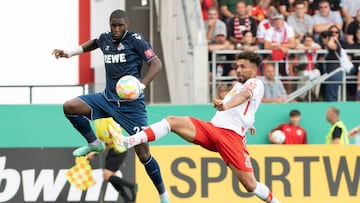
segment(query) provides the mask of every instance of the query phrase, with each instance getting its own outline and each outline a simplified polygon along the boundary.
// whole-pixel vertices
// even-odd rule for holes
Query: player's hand
[[[357,127],[353,128],[353,129],[349,131],[349,136],[352,137],[356,135],[358,135],[356,134],[360,131],[359,127]]]
[[[253,135],[256,133],[256,128],[253,126],[249,128],[250,134]]]
[[[140,87],[141,91],[144,91],[145,87],[146,88],[145,84],[141,83],[140,82]]]
[[[212,19],[208,20],[208,28],[211,29],[215,27],[216,25],[216,20],[215,19]]]
[[[54,55],[56,59],[63,57],[65,58],[69,58],[69,55],[68,54],[63,51],[65,50],[58,49],[54,49],[52,53],[52,55]]]
[[[212,103],[213,103],[214,108],[215,108],[219,111],[221,111],[226,110],[222,100],[214,99]]]

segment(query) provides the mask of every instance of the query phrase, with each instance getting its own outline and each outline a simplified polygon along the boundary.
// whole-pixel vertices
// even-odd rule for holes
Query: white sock
[[[170,199],[169,195],[167,191],[165,191],[165,192],[159,195],[161,201],[162,200],[169,200]]]
[[[102,141],[98,139],[96,139],[96,140],[90,143],[89,144],[95,147],[100,145]]]
[[[134,146],[147,142],[149,142],[160,139],[171,131],[170,125],[166,119],[162,119],[161,121],[153,124],[148,127],[140,132],[131,136],[126,137],[125,143],[126,142],[127,143],[127,147],[128,149]]]
[[[278,199],[275,197],[267,186],[259,182],[257,182],[257,185],[253,193],[261,199],[269,203],[280,203]]]

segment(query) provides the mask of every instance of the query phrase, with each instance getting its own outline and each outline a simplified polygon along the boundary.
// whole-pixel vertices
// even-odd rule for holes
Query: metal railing
[[[209,62],[212,70],[211,79],[210,83],[211,87],[210,101],[216,94],[216,86],[219,84],[232,79],[237,79],[229,76],[223,76],[219,77],[216,73],[217,64],[221,63],[224,64],[231,64],[235,61],[222,61],[216,60],[217,55],[234,55],[243,52],[242,50],[217,50],[212,52],[212,60]],[[321,77],[314,81],[307,81],[305,86],[295,91],[290,94],[287,102],[294,99],[303,93],[310,90],[315,85],[321,83],[325,84],[330,82],[324,80],[341,71],[343,72],[343,77],[342,81],[335,81],[338,83],[340,82],[342,86],[342,100],[346,102],[346,84],[349,84],[348,80],[357,78],[356,76],[352,76],[346,75],[346,72],[342,68],[338,68],[335,73],[327,73],[322,75]],[[273,63],[275,67],[275,78],[282,80],[287,80],[282,83],[287,84],[293,84],[300,83],[297,81],[303,77],[301,76],[281,76],[279,73],[279,63],[283,63],[286,61],[276,61],[268,60],[268,63]],[[257,50],[253,51],[262,55],[271,55],[272,51],[270,50]],[[289,50],[288,54],[303,54],[305,50]],[[360,53],[360,50],[354,49],[347,49],[345,50],[347,54],[355,53]],[[317,54],[327,54],[327,50],[321,49],[323,50],[317,50]],[[321,63],[329,63],[334,62],[339,63],[338,59],[333,61],[321,61]],[[294,61],[288,60],[287,62],[290,63]],[[297,62],[303,62],[298,60],[297,60]],[[355,81],[351,83],[358,83]],[[352,62],[358,62],[357,60]]]
[[[284,102],[285,103],[287,103],[295,99],[302,94],[312,89],[313,87],[314,86],[325,81],[325,80],[338,73],[338,72],[342,72],[343,76],[342,79],[342,84],[345,84],[346,82],[346,74],[344,69],[340,68],[339,68],[329,73],[325,73],[318,78],[314,80],[309,80],[306,85],[300,88],[293,92],[289,95],[288,96]],[[343,101],[346,101],[346,86],[344,85],[342,85],[343,90],[342,91],[343,95],[342,96]]]
[[[64,99],[69,99],[79,95],[89,93],[89,85],[87,84],[85,85],[0,85],[0,104],[24,104],[45,103],[47,104],[52,103],[62,103]]]

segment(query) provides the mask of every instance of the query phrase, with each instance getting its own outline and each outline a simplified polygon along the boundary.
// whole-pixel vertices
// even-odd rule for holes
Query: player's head
[[[247,81],[247,80],[251,78],[255,78],[257,73],[257,69],[261,63],[263,61],[262,60],[259,54],[249,51],[244,51],[238,55],[238,59],[235,65],[235,69],[238,79],[239,82],[243,83]]]
[[[296,110],[291,110],[289,115],[290,119],[290,124],[296,126],[298,126],[300,121],[301,116],[300,115],[300,111]]]
[[[328,122],[333,123],[334,123],[339,120],[340,113],[339,109],[333,106],[330,106],[327,111],[326,114],[326,118]]]
[[[112,35],[112,36],[114,40],[118,40],[121,39],[123,35],[128,28],[129,24],[129,22],[126,15],[126,12],[122,10],[115,10],[111,13],[109,22]]]

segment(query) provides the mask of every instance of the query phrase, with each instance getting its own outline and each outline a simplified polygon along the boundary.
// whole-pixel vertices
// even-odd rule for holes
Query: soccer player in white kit
[[[218,110],[210,122],[204,121],[191,117],[180,117],[170,116],[158,122],[151,125],[142,131],[130,137],[124,137],[119,143],[119,147],[124,151],[141,143],[154,141],[166,135],[170,132],[174,132],[189,142],[199,145],[211,151],[218,152],[224,161],[230,168],[247,191],[251,192],[264,201],[270,203],[280,203],[277,199],[266,185],[256,181],[251,163],[250,155],[246,149],[246,132],[253,126],[255,119],[255,115],[264,93],[264,86],[260,79],[256,79],[257,70],[261,62],[261,57],[257,54],[253,52],[243,52],[239,54],[236,71],[238,79],[238,83],[234,85],[233,89],[225,96],[224,100],[213,100],[213,106]],[[110,129],[110,133],[117,133]]]

